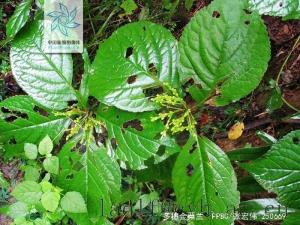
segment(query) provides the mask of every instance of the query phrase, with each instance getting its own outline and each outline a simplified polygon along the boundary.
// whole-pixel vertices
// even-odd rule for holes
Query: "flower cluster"
[[[193,118],[191,114],[191,110],[187,106],[184,100],[179,96],[178,92],[167,84],[165,86],[169,92],[158,95],[151,100],[154,102],[160,107],[162,111],[155,117],[150,118],[152,121],[161,120],[165,122],[165,130],[161,133],[165,137],[168,131],[174,134],[185,131],[190,131],[188,132],[193,133],[196,123]]]
[[[58,116],[62,116],[67,117],[72,119],[73,123],[70,129],[69,128],[69,133],[66,139],[68,140],[82,131],[87,134],[89,134],[95,128],[100,128],[104,126],[103,122],[99,121],[91,116],[89,112],[87,112],[75,107],[74,107],[67,110],[69,111],[63,112],[56,112],[55,115]]]

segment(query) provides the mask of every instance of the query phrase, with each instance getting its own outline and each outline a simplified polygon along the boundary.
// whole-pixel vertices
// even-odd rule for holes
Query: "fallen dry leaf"
[[[238,139],[242,135],[245,128],[244,123],[242,122],[237,122],[237,123],[233,125],[230,129],[228,133],[228,137],[230,140],[234,140]]]

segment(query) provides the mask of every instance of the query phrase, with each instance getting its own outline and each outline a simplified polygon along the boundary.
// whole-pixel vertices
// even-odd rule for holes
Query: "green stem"
[[[113,16],[117,10],[115,8],[110,14],[106,20],[96,34],[89,45],[86,47],[88,48],[92,47],[98,43],[96,42],[98,38],[102,33],[103,31],[106,27],[108,23]]]
[[[81,94],[79,91],[75,90],[71,83],[68,81],[64,75],[61,70],[59,70],[56,66],[43,51],[37,44],[36,47],[38,49],[45,59],[54,70],[64,82],[68,85],[69,89],[73,92],[77,99],[80,106],[84,108],[86,107],[83,96]]]
[[[294,51],[298,46],[300,43],[300,35],[299,35],[294,44],[291,50],[287,56],[284,62],[281,67],[276,79],[276,85],[279,89],[279,83],[281,76],[282,73],[291,56]],[[293,106],[285,99],[283,95],[281,95],[281,98],[284,103],[289,107],[292,109],[297,112],[300,112],[300,109],[297,108]]]

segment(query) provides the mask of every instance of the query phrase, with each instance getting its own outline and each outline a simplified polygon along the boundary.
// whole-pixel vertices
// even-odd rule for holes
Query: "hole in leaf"
[[[220,194],[217,192],[215,192],[215,195],[218,196]]]
[[[124,123],[123,124],[123,128],[125,128],[125,129],[129,127],[130,127],[137,130],[138,131],[142,131],[143,129],[143,127],[140,120],[136,119],[128,121]]]
[[[98,107],[100,104],[100,102],[95,97],[91,96],[89,96],[88,99],[88,103],[89,107],[93,109]]]
[[[18,120],[18,117],[11,115],[13,116],[6,117],[5,120],[6,122],[11,123],[15,121],[17,118]]]
[[[104,145],[106,145],[106,141],[108,137],[108,133],[106,128],[103,126],[101,126],[101,130],[102,132],[95,134],[96,138],[96,140]]]
[[[25,119],[28,119],[28,115],[26,113],[16,112],[18,111],[13,111],[13,112],[17,117]]]
[[[193,78],[192,78],[188,80],[184,83],[183,87],[185,88],[193,85],[195,82]]]
[[[78,147],[79,152],[83,153],[86,152],[86,145],[80,145],[79,149]]]
[[[243,11],[247,14],[252,14],[252,12],[247,9],[243,9]]]
[[[189,151],[190,155],[191,154],[196,150],[197,145],[196,141],[192,146],[192,147]]]
[[[283,5],[282,1],[281,3],[280,1],[279,6],[282,7]]]
[[[186,168],[186,173],[188,176],[192,176],[194,168],[193,168],[192,164],[189,164]]]
[[[128,76],[127,83],[130,84],[131,84],[135,82],[137,78],[137,75],[133,75],[129,77]]]
[[[133,53],[133,48],[132,47],[128,47],[126,50],[126,55],[124,56],[128,59]]]
[[[108,112],[109,111],[109,107],[103,107],[102,112]]]
[[[148,88],[143,90],[143,92],[146,97],[150,97],[150,98],[162,93],[163,93],[163,88],[161,87],[154,88],[152,87],[153,88]]]
[[[118,149],[117,148],[117,143],[115,138],[112,138],[111,141],[111,145],[114,150]]]
[[[156,67],[154,63],[150,63],[148,66],[148,71],[153,75],[157,75],[157,71],[158,72]]]
[[[250,21],[248,20],[244,22],[247,26],[248,25],[250,24]]]
[[[116,115],[116,118],[119,119],[121,117],[118,115]]]
[[[217,11],[213,11],[212,17],[217,18],[219,18],[220,17],[220,13]]]
[[[13,138],[11,139],[10,139],[8,143],[12,145],[13,144],[17,144],[16,140]]]
[[[297,145],[300,143],[300,141],[298,137],[294,137],[293,139],[293,143]]]
[[[66,177],[66,179],[71,180],[74,178],[74,174],[72,172],[70,175],[69,173]]]
[[[166,146],[162,145],[161,145],[158,150],[157,153],[157,155],[162,156],[165,154]]]
[[[79,101],[71,100],[73,101],[68,101],[68,106],[70,107],[77,104],[78,102]]]
[[[161,137],[161,133],[157,133],[154,137],[154,140],[159,140]]]
[[[37,106],[34,106],[33,110],[43,116],[48,117],[49,113],[43,109]]]
[[[1,111],[4,113],[9,113],[12,112],[8,109],[4,107],[1,107]]]
[[[183,132],[182,132],[176,135],[175,139],[177,144],[181,147],[182,147],[186,144],[188,140],[190,135],[189,132],[185,131]]]

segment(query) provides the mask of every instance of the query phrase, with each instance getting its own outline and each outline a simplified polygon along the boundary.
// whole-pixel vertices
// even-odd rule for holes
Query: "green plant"
[[[24,180],[15,187],[11,195],[16,198],[17,202],[9,206],[8,215],[15,220],[13,224],[19,225],[24,224],[48,224],[55,223],[59,221],[63,221],[63,224],[67,224],[69,220],[66,213],[75,213],[73,214],[84,213],[87,211],[85,202],[81,194],[78,192],[73,191],[62,194],[63,190],[55,185],[55,177],[59,175],[59,158],[56,156],[52,156],[53,144],[50,138],[47,135],[39,144],[38,146],[30,143],[25,143],[24,148],[24,152],[28,162],[22,167],[25,173]],[[44,177],[40,179],[43,175]]]
[[[144,187],[136,188],[127,199],[121,181],[123,173],[133,172],[142,177],[154,171],[161,171],[164,167],[167,172],[159,177],[173,188],[178,206],[182,212],[201,213],[200,218],[191,217],[189,224],[231,225],[236,218],[234,214],[241,204],[245,209],[261,210],[263,203],[259,202],[258,207],[248,207],[254,202],[240,202],[240,189],[231,161],[241,161],[256,160],[251,163],[238,163],[242,167],[249,171],[257,181],[249,178],[255,188],[263,188],[278,194],[278,201],[296,213],[300,196],[298,192],[300,179],[297,164],[299,145],[299,131],[295,131],[273,145],[268,153],[269,147],[237,150],[227,155],[214,143],[206,137],[199,135],[196,126],[200,108],[208,101],[217,107],[234,103],[250,94],[259,84],[266,70],[270,55],[270,43],[264,23],[258,13],[248,11],[249,6],[247,1],[234,0],[228,1],[214,0],[209,6],[196,14],[185,28],[179,41],[163,26],[146,21],[131,23],[120,28],[101,44],[92,64],[87,52],[83,52],[84,72],[79,89],[73,87],[73,65],[72,56],[67,54],[45,54],[42,47],[43,24],[37,19],[23,27],[26,21],[22,21],[10,36],[16,35],[11,44],[10,61],[14,78],[29,96],[16,96],[0,102],[0,140],[4,145],[4,157],[26,157],[30,160],[25,167],[25,180],[19,184],[11,194],[19,201],[11,206],[8,214],[15,219],[15,224],[25,224],[24,215],[39,213],[37,218],[28,218],[27,223],[44,224],[62,221],[66,225],[69,219],[80,225],[110,224],[109,219],[116,217],[114,206],[127,200],[140,199],[147,203],[142,207],[145,211],[150,202],[159,198],[153,187],[145,183],[149,193],[137,196],[136,192]],[[180,147],[176,142],[176,134],[187,133],[186,142]],[[57,155],[52,155],[53,146],[60,146],[59,142],[65,144],[56,151]],[[286,14],[287,18],[296,18],[294,9]],[[226,217],[213,217],[214,213],[226,214]],[[40,183],[41,170],[47,174]],[[191,96],[194,101],[188,101],[186,96]],[[128,186],[137,185],[127,180]],[[265,153],[264,159],[256,159]],[[99,142],[99,135],[105,139]],[[288,185],[287,189],[283,190],[283,185]],[[263,135],[269,142],[270,137]],[[157,214],[162,217],[158,209]]]

